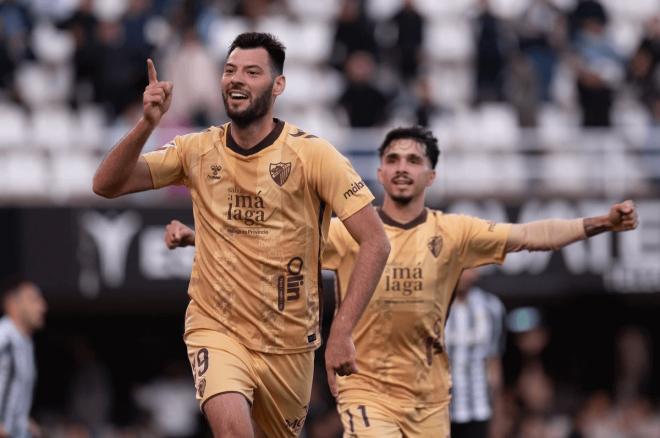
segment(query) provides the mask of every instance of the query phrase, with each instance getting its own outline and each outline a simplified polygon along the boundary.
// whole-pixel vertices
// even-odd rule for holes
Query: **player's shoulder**
[[[454,226],[470,226],[481,225],[485,226],[494,227],[496,223],[482,218],[466,214],[460,213],[446,213],[438,211],[438,222]]]
[[[427,208],[428,214],[427,221],[439,226],[446,226],[459,225],[471,220],[470,216],[460,214],[448,213],[438,209]]]
[[[318,153],[328,149],[335,149],[333,145],[327,140],[313,133],[311,133],[293,124],[286,122],[285,128],[286,130],[286,135],[284,139],[284,143],[301,155],[306,155]]]
[[[173,141],[172,144],[180,147],[194,149],[202,151],[211,148],[214,144],[222,139],[227,125],[222,125],[220,126],[211,126],[201,131],[193,132],[176,136]]]

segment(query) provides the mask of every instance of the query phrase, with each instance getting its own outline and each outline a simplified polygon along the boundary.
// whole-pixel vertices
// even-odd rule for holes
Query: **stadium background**
[[[638,204],[642,222],[636,232],[618,236],[601,236],[554,254],[513,254],[504,266],[487,271],[480,285],[502,297],[509,311],[522,307],[538,309],[541,319],[535,324],[533,311],[512,313],[504,359],[506,386],[501,436],[660,437],[657,346],[660,335],[657,313],[660,296],[660,79],[660,1],[494,0],[380,0],[362,1],[252,0],[2,0],[0,8],[0,228],[3,232],[0,275],[21,271],[41,285],[50,307],[46,328],[35,337],[40,372],[33,414],[51,437],[209,436],[196,411],[181,334],[192,250],[167,251],[162,243],[162,228],[173,217],[192,223],[187,192],[177,187],[108,202],[91,194],[91,177],[102,156],[141,114],[141,94],[146,82],[145,58],[153,56],[161,78],[175,81],[173,107],[145,149],[153,149],[179,133],[226,121],[218,89],[218,67],[233,36],[247,29],[266,30],[278,35],[287,47],[287,90],[276,104],[276,115],[329,140],[348,156],[376,194],[382,195],[373,177],[378,163],[375,150],[388,127],[420,122],[433,128],[442,145],[437,181],[428,194],[429,206],[498,220],[523,221],[546,217],[573,217],[603,213],[612,202],[632,197]],[[339,425],[319,363],[305,434],[309,437],[337,437]],[[331,277],[326,280],[327,322],[332,318]]]

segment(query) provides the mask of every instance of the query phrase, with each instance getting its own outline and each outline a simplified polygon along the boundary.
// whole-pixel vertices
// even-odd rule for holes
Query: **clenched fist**
[[[610,210],[608,217],[613,231],[626,231],[635,229],[638,224],[638,216],[635,204],[630,199],[623,202],[613,205]]]
[[[195,232],[191,229],[177,220],[172,220],[166,227],[164,237],[165,243],[168,249],[174,249],[178,247],[183,247],[193,245],[195,245]]]

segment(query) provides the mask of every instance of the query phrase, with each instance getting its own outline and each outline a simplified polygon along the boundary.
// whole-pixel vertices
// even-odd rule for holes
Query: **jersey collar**
[[[274,118],[276,124],[272,131],[262,140],[258,144],[247,149],[243,148],[236,143],[231,134],[231,123],[227,125],[226,141],[227,147],[238,154],[245,156],[253,155],[273,144],[280,135],[285,125],[284,121]]]
[[[383,223],[387,225],[399,228],[406,230],[411,229],[425,222],[427,218],[428,214],[426,207],[416,218],[409,222],[404,224],[398,222],[389,217],[383,210],[380,206],[377,211]]]

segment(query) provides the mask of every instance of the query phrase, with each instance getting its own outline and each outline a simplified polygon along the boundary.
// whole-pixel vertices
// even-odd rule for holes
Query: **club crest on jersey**
[[[427,245],[430,251],[435,258],[436,258],[440,255],[442,248],[443,245],[443,241],[442,236],[438,235],[433,237],[428,241]]]
[[[215,164],[210,166],[210,169],[212,173],[207,175],[207,179],[220,180],[221,178],[220,173],[222,169],[222,165]]]
[[[291,162],[285,163],[281,162],[279,163],[271,163],[269,168],[271,177],[279,186],[283,186],[283,185],[287,180],[290,174],[291,170]]]

